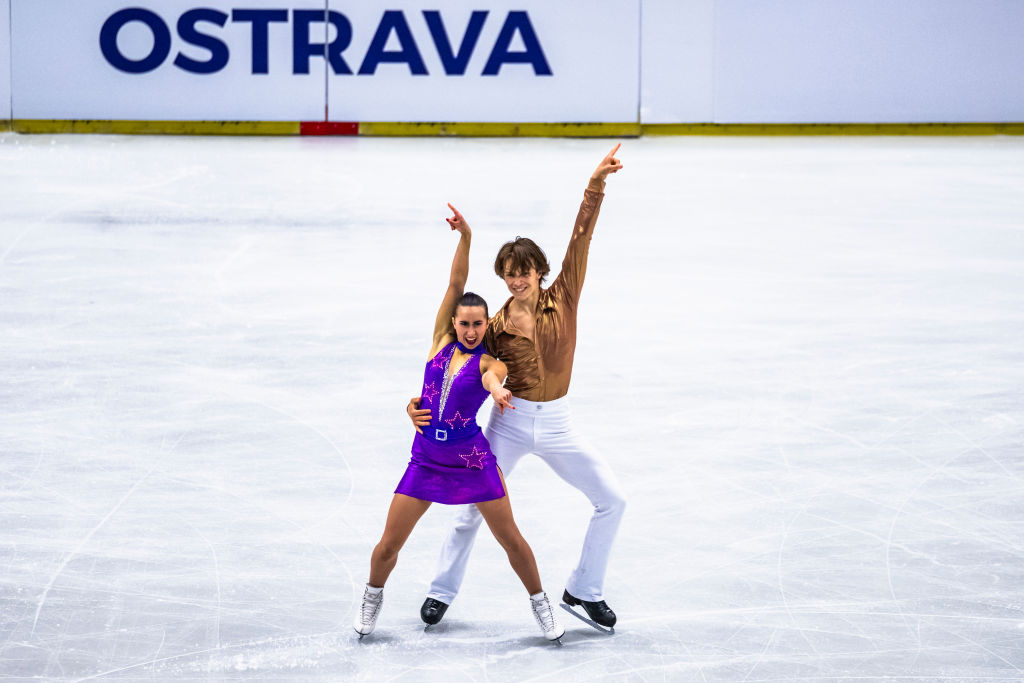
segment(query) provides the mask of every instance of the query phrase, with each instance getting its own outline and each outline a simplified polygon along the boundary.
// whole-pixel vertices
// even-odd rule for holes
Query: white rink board
[[[10,10],[10,0],[0,0],[0,120],[11,119],[10,42],[10,28],[9,24]]]
[[[324,118],[324,61],[320,56],[310,59],[310,74],[292,75],[292,22],[268,24],[267,74],[252,74],[253,24],[228,20],[224,27],[199,22],[198,31],[218,37],[229,47],[229,62],[219,73],[192,74],[173,65],[179,51],[198,62],[210,59],[210,51],[182,42],[175,27],[183,11],[203,6],[231,14],[233,7],[256,9],[323,9],[323,0],[248,0],[244,1],[211,0],[200,3],[149,2],[146,7],[160,16],[169,28],[172,42],[169,55],[159,67],[147,73],[126,73],[111,66],[99,47],[102,25],[116,12],[134,5],[126,0],[92,0],[86,3],[64,0],[40,3],[35,0],[14,0],[12,17],[14,112],[16,118],[41,119],[186,120],[304,120]],[[118,44],[125,57],[136,61],[144,58],[154,47],[153,33],[138,21],[127,24],[119,33]],[[323,22],[313,25],[313,32],[323,31]]]
[[[715,12],[715,121],[719,123],[858,122],[991,122],[1024,120],[1024,44],[1020,37],[1024,19],[1024,3],[1011,0],[858,0],[769,0],[753,3],[740,0],[717,0]]]
[[[372,75],[330,74],[328,92],[330,119],[341,121],[620,122],[637,121],[639,89],[639,0],[564,0],[556,4],[540,0],[488,3],[471,0],[444,2],[440,12],[452,51],[457,53],[469,28],[473,11],[489,10],[463,74],[451,75],[446,70],[423,13],[441,4],[412,0],[399,0],[383,6],[373,3],[358,5],[331,0],[331,7],[344,12],[353,25],[352,43],[345,55],[353,72],[357,72],[386,10],[400,10],[414,43],[427,75],[413,75],[408,63],[382,63]],[[495,75],[483,75],[500,35],[512,12],[525,12],[551,75],[539,75],[533,64],[504,63]],[[513,54],[527,51],[524,33],[516,30],[512,43],[503,43]],[[393,31],[386,49],[396,51],[403,48]]]
[[[795,123],[1008,122],[1024,121],[1024,47],[1015,30],[1024,23],[1024,3],[1011,0],[907,0],[898,4],[874,0],[767,0],[758,4],[727,0],[609,0],[486,4],[465,0],[346,4],[338,0],[215,0],[205,3],[155,1],[135,10],[157,18],[167,37],[166,55],[150,70],[132,74],[114,66],[101,48],[101,29],[112,15],[134,6],[126,0],[72,1],[0,0],[0,118],[156,120],[342,121],[621,122],[664,123]],[[116,32],[116,52],[131,65],[157,48],[153,30],[134,17]],[[217,48],[227,55],[210,73],[196,73],[175,64],[180,56],[199,66],[216,61]],[[207,20],[191,21],[200,38],[181,37],[180,18],[204,10]],[[237,10],[278,13],[265,25],[233,14]],[[342,25],[309,18],[302,24],[295,13],[329,11]],[[483,74],[495,53],[511,57],[490,75]],[[306,69],[296,67],[296,45],[307,44]],[[515,63],[523,52],[543,56],[539,63]],[[516,16],[510,40],[501,40],[503,29]],[[361,74],[374,53],[385,59]],[[435,30],[429,29],[426,11],[436,11]],[[387,62],[404,49],[408,62]],[[267,48],[257,47],[259,30],[266,34]],[[385,24],[388,17],[400,16],[400,26]],[[255,63],[259,54],[267,55],[262,71]],[[475,33],[472,18],[486,13]],[[423,73],[413,74],[412,53]],[[299,25],[308,25],[308,36],[299,36]],[[374,52],[374,37],[386,37]]]
[[[1024,120],[1024,43],[1018,33],[1024,22],[1024,3],[1005,0],[909,0],[893,3],[877,0],[770,0],[754,3],[732,0],[643,0],[641,122],[650,123],[1000,122]]]
[[[556,9],[542,2],[485,6],[487,14],[462,75],[447,72],[423,14],[436,6],[408,1],[390,4],[386,9],[401,14],[429,75],[411,75],[408,64],[381,63],[370,73],[359,74],[386,12],[377,6],[332,6],[344,23],[311,22],[306,43],[298,37],[296,10],[320,10],[324,2],[268,0],[253,3],[222,0],[206,4],[155,2],[123,22],[102,50],[103,27],[132,4],[120,0],[77,3],[66,0],[43,4],[27,0],[14,0],[13,27],[15,117],[35,119],[266,120],[323,120],[329,90],[333,120],[474,121],[636,121],[639,95],[639,0],[602,0],[598,6],[580,1],[560,3]],[[461,1],[446,3],[438,12],[453,55],[459,55],[472,12],[482,13],[481,5]],[[269,20],[261,29],[269,38],[267,73],[255,73],[257,22],[237,20],[232,12],[240,8],[278,11],[285,20]],[[342,67],[320,54],[307,58],[309,74],[295,66],[293,51],[306,44],[316,46],[338,42]],[[205,38],[185,40],[178,20],[201,7],[211,8],[219,21],[185,22]],[[210,73],[196,73],[177,65],[181,54],[200,64],[215,62],[217,48],[227,55]],[[401,45],[396,33],[374,53],[386,57]],[[501,48],[495,75],[482,75],[496,48]],[[542,56],[541,63],[515,63],[522,53]],[[509,20],[514,29],[503,42],[499,36]],[[170,49],[161,48],[160,31],[169,35]],[[154,64],[141,66],[155,53]],[[214,41],[214,49],[197,45]]]
[[[714,20],[715,0],[644,0],[642,7],[642,58],[640,119],[643,123],[658,124],[688,122],[710,122],[714,120],[713,96],[714,92]]]

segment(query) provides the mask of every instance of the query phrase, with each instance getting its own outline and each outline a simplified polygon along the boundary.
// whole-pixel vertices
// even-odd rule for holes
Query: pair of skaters
[[[622,168],[615,145],[590,178],[560,273],[549,289],[539,287],[550,268],[542,251],[530,239],[518,238],[500,248],[495,263],[496,274],[504,279],[512,296],[490,320],[484,299],[464,289],[468,277],[471,230],[460,213],[449,204],[454,216],[445,220],[460,234],[447,289],[436,318],[421,396],[410,400],[408,411],[416,430],[410,463],[396,490],[381,539],[372,552],[370,574],[353,626],[360,636],[372,633],[383,602],[383,588],[412,529],[432,502],[464,505],[444,544],[437,572],[420,613],[426,624],[437,624],[458,592],[481,520],[485,520],[530,596],[531,609],[547,640],[559,639],[564,632],[542,587],[532,550],[516,526],[503,478],[526,453],[535,452],[562,478],[588,496],[594,507],[579,562],[566,583],[563,602],[582,606],[596,623],[611,628],[617,619],[602,597],[603,582],[611,546],[625,505],[615,477],[601,457],[573,430],[567,398],[576,341],[576,312],[585,275],[589,244],[596,224],[606,177]],[[494,402],[486,436],[475,422],[475,415],[489,394]]]

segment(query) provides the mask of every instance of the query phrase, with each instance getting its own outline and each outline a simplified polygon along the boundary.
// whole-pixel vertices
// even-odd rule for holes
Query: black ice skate
[[[565,590],[562,597],[562,608],[599,631],[613,635],[617,619],[615,614],[604,600],[594,602],[581,600],[573,596]],[[588,615],[589,619],[572,609],[573,606],[582,606]]]
[[[441,620],[449,605],[433,598],[428,597],[421,607],[420,614],[421,618],[428,626],[436,624]]]

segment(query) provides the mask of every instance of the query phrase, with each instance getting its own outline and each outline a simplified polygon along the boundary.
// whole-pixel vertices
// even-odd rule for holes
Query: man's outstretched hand
[[[421,427],[429,425],[431,420],[431,413],[430,409],[419,409],[421,397],[413,397],[407,406],[407,412],[417,432],[423,434]]]
[[[601,162],[591,177],[599,180],[604,181],[609,174],[614,173],[623,168],[623,166],[620,161],[615,155],[619,149],[622,143],[618,143],[605,157]]]

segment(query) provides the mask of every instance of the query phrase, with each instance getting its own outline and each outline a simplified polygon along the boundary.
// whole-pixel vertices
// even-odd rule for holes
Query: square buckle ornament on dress
[[[442,429],[435,429],[435,440],[440,441],[447,441],[447,431]]]

